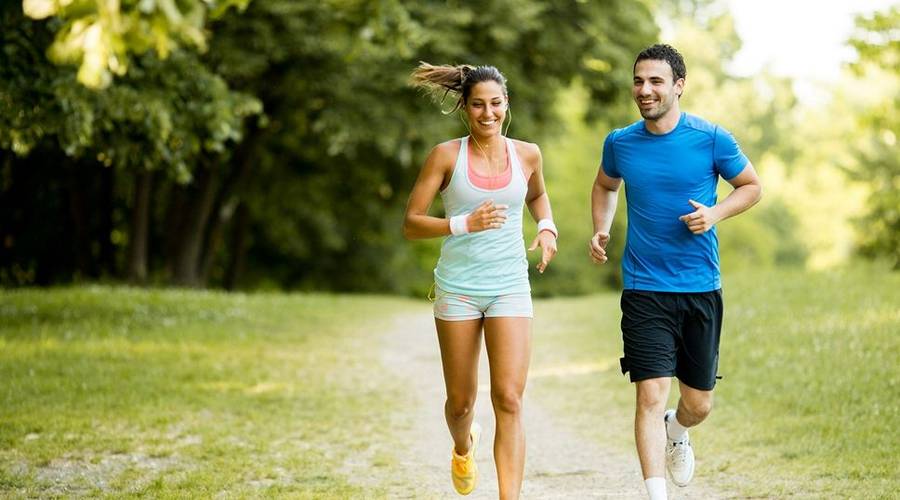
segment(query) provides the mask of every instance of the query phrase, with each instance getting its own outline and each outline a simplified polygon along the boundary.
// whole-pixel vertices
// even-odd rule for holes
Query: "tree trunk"
[[[99,178],[99,193],[97,207],[98,226],[96,233],[96,238],[99,244],[98,267],[98,274],[116,275],[115,256],[115,246],[112,241],[114,202],[114,178],[115,172],[113,168],[100,165]]]
[[[263,135],[264,129],[259,128],[256,120],[252,120],[247,125],[245,138],[236,148],[228,163],[233,167],[228,170],[228,174],[223,180],[213,207],[214,217],[208,230],[201,258],[201,270],[203,282],[208,282],[210,271],[216,255],[222,244],[228,223],[232,220],[237,207],[243,204],[242,193],[249,179],[255,159],[254,152],[256,147]],[[237,251],[232,247],[232,252]]]
[[[245,203],[241,202],[235,211],[232,236],[230,259],[224,276],[223,285],[226,290],[230,291],[234,290],[238,282],[243,271],[247,248],[246,242],[249,224],[249,211]]]
[[[187,211],[188,188],[170,180],[168,184],[168,196],[161,198],[168,201],[163,226],[163,250],[165,274],[169,276],[174,276],[174,263],[179,243],[182,238],[183,228],[185,224],[184,215]]]
[[[208,283],[209,276],[215,256],[221,245],[226,226],[232,217],[234,210],[234,201],[224,206],[218,201],[214,207],[212,217],[203,249],[200,267],[201,278],[203,282]]]
[[[89,216],[86,201],[88,197],[84,180],[79,177],[91,171],[67,160],[68,180],[67,185],[68,189],[69,215],[71,219],[75,239],[74,244],[75,259],[77,264],[77,272],[80,277],[96,277],[96,271],[92,257],[89,224]]]
[[[147,273],[148,239],[150,198],[153,173],[146,170],[142,170],[135,175],[133,207],[131,222],[131,234],[129,239],[128,276],[129,282],[141,284],[146,283]]]
[[[232,214],[228,213],[227,207],[220,206],[218,203],[214,203],[210,222],[207,228],[207,233],[202,246],[199,258],[199,272],[200,278],[204,283],[208,283],[210,272],[215,255],[220,245],[224,228]]]
[[[198,168],[193,188],[189,190],[191,196],[185,204],[186,211],[180,214],[184,219],[174,256],[173,265],[172,282],[178,285],[194,287],[204,286],[200,274],[200,259],[205,230],[215,199],[216,183],[216,171],[210,166],[205,165]]]

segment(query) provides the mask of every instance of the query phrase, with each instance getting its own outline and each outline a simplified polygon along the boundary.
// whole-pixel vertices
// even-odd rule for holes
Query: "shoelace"
[[[455,455],[453,458],[453,466],[459,473],[464,475],[468,473],[470,464],[472,461],[467,458],[469,457],[457,458]]]
[[[687,455],[687,447],[690,443],[686,440],[682,440],[684,441],[674,442],[669,454],[673,456],[673,460],[676,465],[681,465],[685,464]]]

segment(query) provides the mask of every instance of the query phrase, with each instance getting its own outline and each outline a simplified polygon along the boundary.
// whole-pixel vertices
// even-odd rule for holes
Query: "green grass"
[[[408,304],[402,300],[321,295],[237,295],[181,291],[149,291],[121,288],[92,287],[0,292],[0,496],[45,496],[262,497],[274,496],[339,498],[386,495],[378,486],[364,490],[340,472],[346,461],[359,453],[372,452],[373,435],[385,439],[391,413],[375,410],[405,403],[401,384],[383,375],[374,342],[386,316]],[[392,458],[376,447],[377,463],[390,464]]]
[[[712,485],[724,485],[755,497],[781,497],[791,495],[824,498],[890,498],[900,489],[900,442],[897,438],[900,420],[900,274],[876,267],[859,267],[815,274],[798,271],[751,271],[725,276],[726,314],[719,371],[725,378],[717,385],[714,411],[707,421],[692,432],[699,463],[698,476]],[[621,348],[617,294],[540,302],[535,327],[535,367],[558,364],[596,364],[600,372],[537,381],[533,386],[536,396],[561,409],[586,436],[632,450],[634,390],[617,369]]]
[[[428,314],[427,306],[403,299],[311,294],[233,294],[98,287],[0,291],[0,497],[213,497],[386,498],[399,491],[415,492],[417,478],[398,479],[391,474],[419,404],[382,363],[379,343],[394,313]],[[715,409],[706,423],[692,431],[699,461],[698,480],[756,497],[890,498],[900,487],[897,431],[900,421],[900,275],[871,265],[817,275],[795,271],[749,271],[725,276],[726,315]],[[621,374],[618,293],[537,301],[530,396],[587,439],[633,453],[632,420],[634,389]],[[369,471],[353,479],[354,463]]]

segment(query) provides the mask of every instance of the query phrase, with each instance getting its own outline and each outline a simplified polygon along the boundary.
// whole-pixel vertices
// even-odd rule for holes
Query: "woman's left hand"
[[[541,261],[537,264],[537,268],[540,273],[543,273],[557,252],[556,236],[550,230],[542,230],[537,235],[528,249],[530,251],[534,250],[539,246],[541,247],[542,251]]]

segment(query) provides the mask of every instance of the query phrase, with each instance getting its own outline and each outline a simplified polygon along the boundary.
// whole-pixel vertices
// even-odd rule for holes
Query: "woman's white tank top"
[[[435,282],[439,287],[448,292],[480,296],[492,296],[513,293],[529,293],[528,266],[522,228],[523,212],[527,190],[527,181],[513,142],[505,137],[512,173],[510,181],[505,187],[494,190],[481,189],[472,183],[468,175],[468,136],[461,139],[460,148],[449,185],[440,192],[447,217],[473,212],[484,200],[492,199],[495,205],[508,205],[506,222],[499,228],[461,235],[452,235],[445,238],[442,245],[440,258],[434,271]]]

